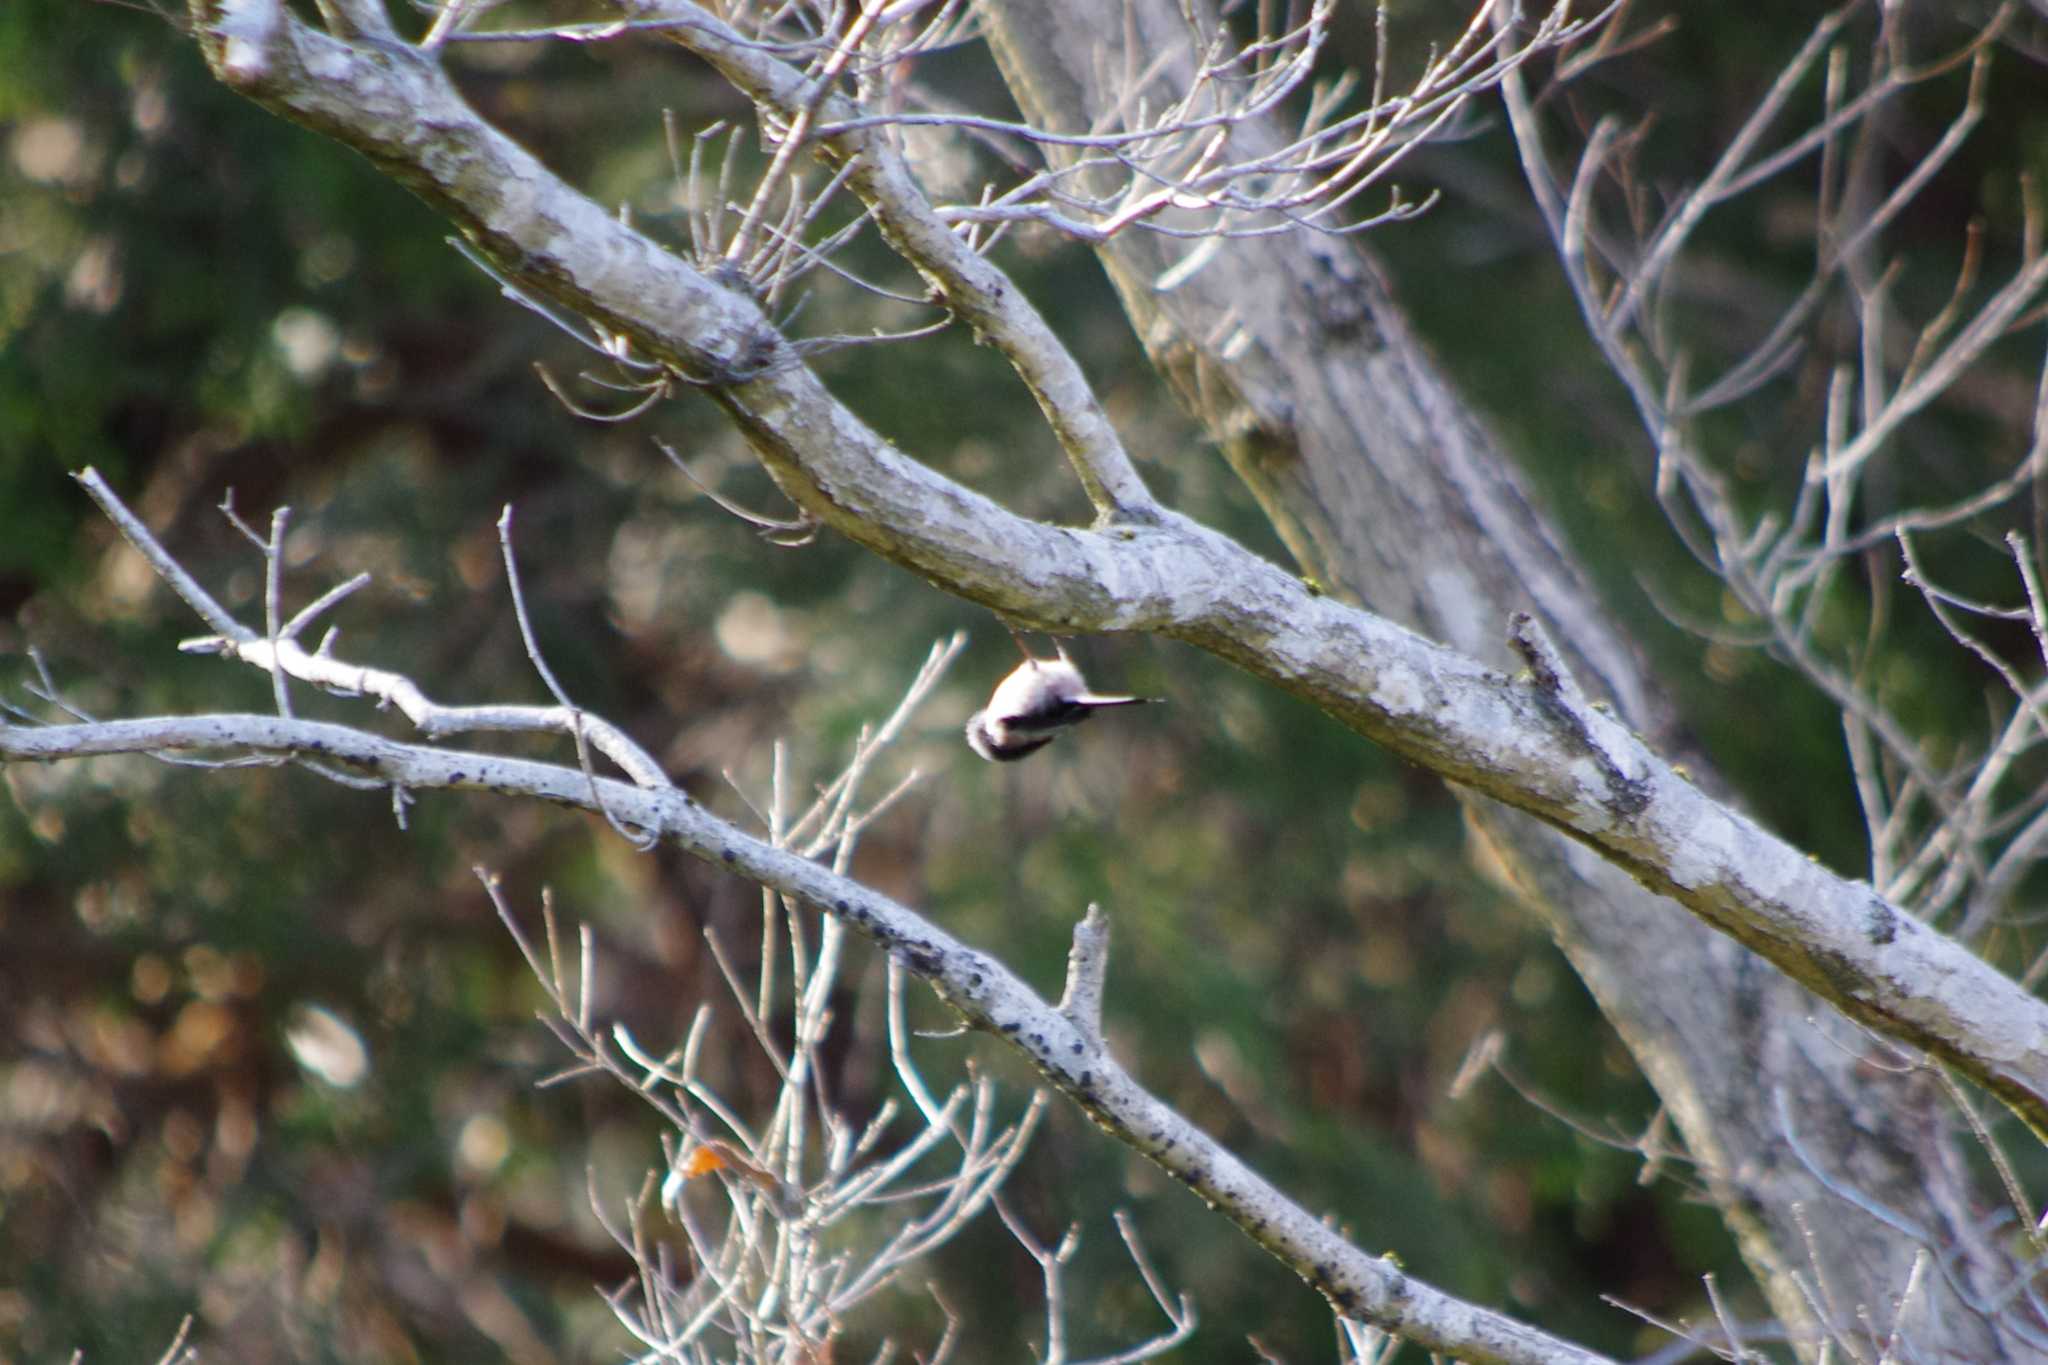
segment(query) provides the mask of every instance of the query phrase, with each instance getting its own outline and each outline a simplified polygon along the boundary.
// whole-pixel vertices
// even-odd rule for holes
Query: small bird
[[[1019,639],[1026,660],[997,686],[987,706],[969,719],[965,727],[966,742],[985,760],[1006,762],[1018,760],[1049,744],[1061,730],[1086,720],[1098,710],[1153,702],[1160,699],[1127,695],[1092,694],[1077,666],[1060,646],[1057,659],[1033,657]]]

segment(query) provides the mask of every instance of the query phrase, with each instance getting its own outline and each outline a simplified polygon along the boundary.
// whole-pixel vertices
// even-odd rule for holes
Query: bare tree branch
[[[1566,705],[1557,691],[1499,674],[1378,618],[1335,601],[1177,513],[1089,530],[1050,527],[1019,517],[896,452],[829,395],[744,297],[722,288],[590,203],[481,121],[430,62],[324,38],[263,0],[226,10],[202,2],[195,13],[209,58],[224,81],[283,112],[398,165],[408,183],[450,214],[510,278],[614,329],[659,362],[718,373],[727,383],[713,390],[790,496],[847,537],[1017,621],[1052,630],[1147,630],[1194,643],[1305,699],[1405,757],[1569,832],[1869,1026],[1946,1059],[2048,1136],[2048,1009],[1993,968],[1862,885],[1838,877],[1693,786],[1610,715]],[[750,79],[763,80],[753,48],[731,42],[719,51]]]

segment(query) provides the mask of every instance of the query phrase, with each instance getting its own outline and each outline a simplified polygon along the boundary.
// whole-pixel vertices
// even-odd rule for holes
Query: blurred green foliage
[[[260,561],[214,508],[227,495],[253,525],[290,503],[292,604],[364,569],[377,581],[338,613],[343,657],[402,670],[443,702],[544,701],[518,644],[492,524],[509,502],[536,632],[570,694],[628,728],[703,799],[738,819],[769,790],[772,742],[787,740],[798,791],[827,778],[935,638],[965,626],[976,642],[892,765],[927,778],[868,834],[855,870],[1055,990],[1073,918],[1100,901],[1117,931],[1109,1026],[1136,1075],[1306,1202],[1439,1285],[1617,1352],[1646,1340],[1602,1293],[1665,1315],[1692,1311],[1701,1270],[1732,1271],[1727,1237],[1678,1180],[1639,1189],[1636,1160],[1575,1130],[1638,1131],[1655,1103],[1559,956],[1469,865],[1458,810],[1441,787],[1303,708],[1175,645],[1133,640],[1083,646],[1099,677],[1173,702],[1011,770],[975,762],[955,727],[1014,654],[998,624],[836,540],[778,550],[703,499],[648,440],[665,437],[707,484],[773,513],[777,498],[713,408],[688,395],[624,427],[576,421],[533,378],[539,360],[594,406],[617,398],[575,379],[595,358],[499,293],[445,246],[438,221],[359,159],[217,88],[177,28],[137,8],[15,0],[0,19],[0,680],[21,703],[35,645],[68,702],[97,715],[268,707],[261,677],[174,650],[198,626],[114,539],[65,474],[95,464],[232,609],[261,619]],[[601,1081],[534,1091],[560,1057],[531,1017],[541,998],[470,870],[487,864],[529,919],[543,889],[598,934],[609,1012],[664,1048],[722,988],[700,934],[757,941],[757,893],[675,856],[633,854],[602,822],[485,798],[421,797],[398,827],[385,800],[289,769],[199,770],[124,760],[8,772],[0,844],[0,1355],[114,1361],[153,1357],[187,1311],[221,1359],[612,1359],[623,1344],[597,1294],[630,1270],[586,1210],[586,1170],[617,1201],[660,1156],[655,1116]],[[1711,650],[1661,620],[1642,589],[1704,620],[1721,608],[1651,506],[1642,439],[1590,349],[1533,220],[1500,211],[1517,187],[1497,128],[1414,163],[1452,192],[1424,222],[1376,237],[1435,346],[1518,448],[1628,623],[1664,665],[1701,741],[1779,829],[1851,872],[1864,856],[1833,711],[1758,654]],[[1080,1219],[1087,1236],[1072,1282],[1078,1350],[1106,1349],[1155,1329],[1107,1216],[1131,1207],[1168,1283],[1196,1295],[1205,1326],[1177,1359],[1322,1358],[1332,1349],[1325,1307],[1193,1200],[1059,1105],[1012,1191],[1043,1238]],[[737,113],[731,93],[658,44],[459,54],[470,97],[568,177],[680,241],[661,113],[689,129]],[[919,457],[1032,513],[1079,520],[1085,509],[1029,401],[993,354],[957,333],[823,360],[839,394]],[[1272,536],[1147,370],[1087,253],[1025,237],[1003,261],[1076,347],[1155,483],[1181,508],[1277,554]],[[1657,109],[1674,177],[1694,175],[1801,25],[1691,7],[1681,28],[1601,87],[1618,108]],[[982,1359],[1021,1359],[1038,1331],[1036,1267],[990,1223],[929,1267]],[[1887,665],[1931,725],[1969,711],[1980,680],[1911,619]],[[889,1084],[868,966],[845,1010],[844,1101],[870,1107]],[[1804,264],[1759,213],[1714,242],[1767,300],[1796,287]],[[1965,166],[1915,228],[1938,255],[1973,214],[2008,232],[2017,209]],[[313,1007],[347,1023],[369,1059],[355,1084],[325,1082],[287,1044]],[[921,319],[820,284],[798,328],[821,334]],[[847,1359],[896,1330],[929,1343],[940,1328],[930,1301],[908,1292],[848,1329]],[[1469,1046],[1495,1029],[1528,1093],[1448,1091]],[[1967,425],[1923,454],[1928,474],[1968,488],[1997,453]],[[1029,1077],[985,1039],[933,1041],[932,1068],[992,1067],[1019,1106]],[[2039,115],[1985,125],[1983,165],[2011,165]],[[1803,454],[1754,429],[1759,485],[1796,476]],[[302,713],[397,727],[345,699],[300,695]],[[932,77],[971,90],[991,79],[971,51]],[[728,1085],[761,1090],[735,1038]],[[890,278],[887,255],[867,242],[860,267]],[[1341,44],[1369,56],[1368,24]]]

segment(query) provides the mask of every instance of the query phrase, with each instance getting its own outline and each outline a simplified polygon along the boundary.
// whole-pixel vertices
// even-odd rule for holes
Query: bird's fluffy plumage
[[[1055,659],[1028,658],[996,687],[987,706],[968,720],[966,740],[979,756],[994,761],[1015,761],[1049,744],[1059,731],[1089,718],[1096,710],[1145,703],[1155,699],[1126,695],[1092,693],[1075,664],[1062,652]]]

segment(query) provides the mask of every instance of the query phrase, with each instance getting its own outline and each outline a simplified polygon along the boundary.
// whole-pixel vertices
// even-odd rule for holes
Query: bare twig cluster
[[[1045,1110],[1048,1094],[1037,1091],[1017,1117],[1000,1119],[996,1085],[984,1075],[942,1093],[921,1072],[906,1007],[907,972],[899,959],[887,965],[889,1053],[901,1093],[861,1123],[845,1118],[823,1055],[847,981],[850,923],[763,883],[758,963],[746,977],[712,929],[706,941],[732,995],[724,1011],[702,1003],[683,1042],[659,1057],[602,1014],[595,988],[598,949],[588,930],[565,952],[551,897],[543,897],[544,932],[538,944],[521,926],[496,876],[479,868],[479,879],[547,995],[553,1013],[544,1017],[574,1059],[546,1084],[598,1073],[618,1080],[667,1122],[666,1162],[623,1207],[593,1187],[593,1209],[640,1273],[608,1297],[616,1317],[653,1360],[823,1361],[861,1303],[902,1283],[908,1272],[992,1206],[1046,1280],[1044,1359],[1070,1362],[1062,1271],[1078,1243],[1078,1225],[1049,1248],[999,1196]],[[509,585],[529,659],[559,705],[450,707],[432,701],[404,675],[340,661],[332,629],[315,651],[296,643],[312,623],[370,581],[359,574],[286,619],[282,611],[286,508],[258,535],[225,503],[221,510],[264,558],[266,630],[245,628],[173,558],[95,472],[80,481],[176,593],[219,633],[184,642],[184,649],[234,658],[267,672],[288,739],[283,754],[194,761],[177,726],[136,736],[131,750],[182,763],[294,762],[353,787],[390,788],[401,824],[408,800],[406,783],[360,775],[337,747],[311,736],[330,728],[296,718],[290,691],[295,682],[395,708],[424,735],[556,732],[574,741],[587,803],[639,846],[652,843],[647,822],[616,810],[592,764],[607,758],[644,790],[675,793],[658,764],[617,728],[573,705],[535,644],[511,551],[511,511],[499,521]],[[790,756],[778,743],[768,798],[752,801],[768,846],[802,863],[822,863],[843,879],[864,830],[916,784],[914,770],[871,800],[863,790],[882,754],[903,734],[967,642],[961,633],[935,646],[888,717],[860,731],[847,764],[798,809],[791,799]],[[720,1094],[701,1066],[721,1015],[733,1016],[779,1081],[766,1112],[750,1113]],[[1167,1323],[1158,1335],[1101,1358],[1103,1363],[1148,1360],[1185,1339],[1197,1321],[1190,1301],[1167,1291],[1128,1218],[1116,1222],[1137,1271]],[[62,699],[46,674],[36,695],[75,720],[74,735],[98,727]],[[942,1301],[947,1330],[922,1359],[951,1359],[960,1326]],[[685,1258],[676,1261],[668,1233],[680,1231]]]
[[[974,27],[963,0],[873,0],[851,7],[812,3],[724,5],[715,12],[689,3],[672,6],[623,5],[626,18],[534,28],[481,28],[477,24],[495,5],[451,0],[427,7],[435,16],[422,48],[431,52],[442,43],[594,43],[653,33],[693,47],[706,42],[742,51],[784,73],[795,98],[760,105],[757,130],[768,154],[765,163],[749,168],[745,130],[723,122],[688,131],[671,115],[665,126],[691,261],[717,279],[745,287],[771,309],[783,307],[796,284],[821,269],[882,297],[915,305],[928,300],[862,280],[834,258],[870,223],[866,213],[846,214],[835,209],[854,169],[850,162],[819,171],[813,158],[827,114],[851,98],[865,105],[900,103],[914,59],[956,46],[970,37]]]
[[[1692,554],[1724,583],[1741,614],[1735,626],[1699,627],[1733,644],[1764,646],[1799,670],[1840,706],[1869,835],[1871,881],[1882,894],[1975,939],[2007,911],[2018,881],[2048,847],[2048,788],[2015,779],[2048,741],[2048,614],[2036,545],[2013,524],[2012,505],[2037,486],[2048,454],[2048,369],[2042,372],[2023,441],[1991,481],[1945,501],[1922,498],[1913,441],[1940,442],[1926,422],[2000,342],[2037,318],[2048,278],[2041,206],[2030,182],[2019,185],[2024,218],[2009,261],[1988,282],[1986,232],[1973,228],[1944,301],[1914,316],[1901,296],[1909,260],[1886,247],[1887,234],[1961,150],[1980,119],[1998,41],[2018,7],[2003,4],[1959,47],[1923,56],[1913,51],[1907,6],[1849,4],[1822,17],[1695,186],[1664,198],[1640,177],[1634,156],[1651,130],[1608,117],[1594,124],[1573,172],[1560,174],[1547,148],[1539,99],[1519,72],[1502,82],[1526,172],[1597,346],[1626,386],[1656,451],[1656,494]],[[1816,208],[1810,276],[1767,324],[1723,355],[1701,342],[1698,281],[1719,277],[1702,229],[1717,211],[1777,180],[1809,176]],[[1981,745],[1947,753],[1901,716],[1876,667],[1885,642],[1885,580],[1902,576],[1952,639],[1983,661],[2004,685]],[[1710,418],[1783,382],[1801,365],[1826,368],[1799,478],[1784,502],[1758,501],[1755,480],[1740,480]],[[2001,522],[2017,601],[1996,604],[1943,588],[1923,565],[1928,539],[1942,532],[1997,536]],[[1961,85],[1953,117],[1911,165],[1887,181],[1894,109],[1908,91]],[[2001,621],[2030,632],[2034,647],[2015,659],[1982,638]],[[1868,595],[1867,630],[1841,627],[1845,597]]]
[[[427,47],[453,35],[464,41],[600,41],[636,32],[658,32],[693,47],[717,33],[796,69],[805,97],[793,107],[762,104],[760,122],[772,159],[748,190],[734,187],[735,143],[722,127],[696,133],[687,158],[670,129],[679,175],[687,160],[692,252],[700,263],[722,262],[773,300],[798,276],[825,265],[862,223],[854,221],[808,241],[822,208],[846,182],[846,166],[814,186],[804,180],[807,144],[865,129],[941,128],[982,145],[1015,175],[1012,184],[987,184],[973,201],[938,207],[982,251],[1015,222],[1039,222],[1077,239],[1097,242],[1133,227],[1193,238],[1263,235],[1298,227],[1348,232],[1413,215],[1425,208],[1391,187],[1386,208],[1362,220],[1346,216],[1353,199],[1384,183],[1412,148],[1443,132],[1481,94],[1530,57],[1574,42],[1600,23],[1555,5],[1525,34],[1496,29],[1484,4],[1449,44],[1429,54],[1406,90],[1389,91],[1386,6],[1380,6],[1376,76],[1361,105],[1355,72],[1322,82],[1315,76],[1337,6],[1334,0],[1285,7],[1267,0],[1251,8],[1248,26],[1187,11],[1195,43],[1190,71],[1175,70],[1183,54],[1169,51],[1116,73],[1124,97],[1116,110],[1077,131],[990,118],[954,105],[915,77],[914,61],[970,39],[975,23],[960,0],[868,0],[853,6],[749,0],[710,12],[684,0],[631,0],[619,22],[494,31],[473,27],[488,6],[450,0],[438,9]],[[1239,130],[1277,113],[1291,117],[1293,133],[1278,145],[1249,150],[1234,139]],[[1035,147],[1077,148],[1083,156],[1055,167],[1036,165]],[[706,141],[725,136],[724,155],[706,159]],[[1106,18],[1127,25],[1136,21],[1127,5]],[[842,92],[853,107],[829,103]]]
[[[611,1236],[638,1268],[637,1278],[606,1296],[618,1321],[652,1359],[683,1361],[826,1360],[862,1302],[891,1289],[992,1205],[1027,1252],[1046,1266],[1045,1359],[1069,1360],[1065,1306],[1058,1271],[1079,1237],[1071,1230],[1050,1254],[1000,1197],[1045,1109],[1043,1090],[1012,1120],[999,1120],[997,1088],[985,1075],[936,1094],[914,1059],[900,965],[888,970],[890,1055],[909,1111],[893,1097],[858,1125],[843,1115],[820,1050],[837,1023],[831,1003],[842,986],[848,937],[845,924],[764,889],[761,962],[748,981],[713,933],[706,936],[732,995],[727,1009],[780,1080],[765,1113],[746,1113],[711,1084],[703,1064],[716,1035],[714,1007],[701,1004],[684,1041],[663,1057],[650,1054],[621,1024],[604,1025],[591,1004],[595,944],[586,930],[573,957],[563,951],[552,905],[544,901],[545,949],[524,933],[494,876],[483,883],[555,1010],[546,1020],[575,1060],[549,1083],[608,1074],[662,1116],[667,1128],[664,1166],[619,1208],[593,1187],[591,1204]],[[1104,1359],[1135,1362],[1160,1354],[1194,1330],[1192,1307],[1163,1288],[1128,1218],[1116,1219],[1135,1263],[1169,1323],[1161,1334]],[[920,1359],[953,1359],[963,1324],[931,1288],[947,1325]],[[778,977],[779,945],[788,951],[787,980]],[[787,1013],[788,1043],[774,1023],[777,1011]],[[813,816],[837,803],[835,794],[812,805]],[[843,776],[838,793],[857,784]]]
[[[1388,92],[1387,14],[1381,5],[1373,85],[1360,108],[1356,73],[1318,84],[1312,77],[1336,7],[1334,0],[1317,0],[1290,22],[1271,4],[1261,4],[1250,37],[1241,39],[1226,22],[1188,13],[1192,52],[1153,51],[1127,34],[1123,68],[1110,73],[1119,101],[1078,132],[976,118],[957,111],[867,115],[859,125],[937,123],[1019,146],[1056,146],[1076,153],[1000,189],[991,186],[976,203],[942,206],[941,215],[978,231],[1022,221],[1042,223],[1080,241],[1099,242],[1135,226],[1170,236],[1217,241],[1293,230],[1356,231],[1413,216],[1429,204],[1406,199],[1390,178],[1410,150],[1445,131],[1478,95],[1522,61],[1580,37],[1594,21],[1573,19],[1567,6],[1556,6],[1530,33],[1510,35],[1490,28],[1485,5],[1447,47],[1430,55],[1407,90]],[[1272,147],[1240,134],[1276,115],[1293,117],[1291,134]],[[1389,187],[1386,207],[1361,219],[1348,213],[1354,200],[1382,183]]]
[[[724,55],[774,79],[736,82],[753,98],[766,164],[748,169],[741,130],[722,123],[685,131],[671,118],[667,131],[692,260],[715,279],[743,285],[773,311],[787,307],[793,287],[820,269],[898,304],[933,300],[859,277],[840,258],[846,245],[876,219],[874,204],[850,215],[833,207],[862,169],[844,149],[854,134],[879,133],[898,150],[905,136],[928,132],[983,151],[998,170],[960,201],[933,200],[932,217],[956,231],[969,251],[985,253],[1016,223],[1038,223],[1076,240],[1098,243],[1130,229],[1212,241],[1309,229],[1349,233],[1414,216],[1431,202],[1406,198],[1391,177],[1412,150],[1454,128],[1473,100],[1530,58],[1577,42],[1602,22],[1557,4],[1526,32],[1493,25],[1485,3],[1446,46],[1429,52],[1406,89],[1387,89],[1390,60],[1386,6],[1380,6],[1375,76],[1365,92],[1355,72],[1317,78],[1337,0],[1287,7],[1265,0],[1241,23],[1188,12],[1193,48],[1161,51],[1112,74],[1123,98],[1083,129],[1058,129],[991,117],[959,106],[916,76],[917,61],[975,37],[975,21],[961,0],[868,0],[853,6],[749,0],[711,10],[686,0],[622,0],[618,21],[496,30],[477,24],[492,5],[449,0],[436,7],[425,51],[446,42],[599,42],[636,34],[658,33],[715,60]],[[1278,115],[1290,120],[1291,133],[1275,143],[1245,133]],[[921,335],[950,318],[906,332],[813,340],[835,345]],[[1382,186],[1388,197],[1377,211],[1359,216],[1354,201]],[[1109,20],[1136,23],[1127,5]]]

